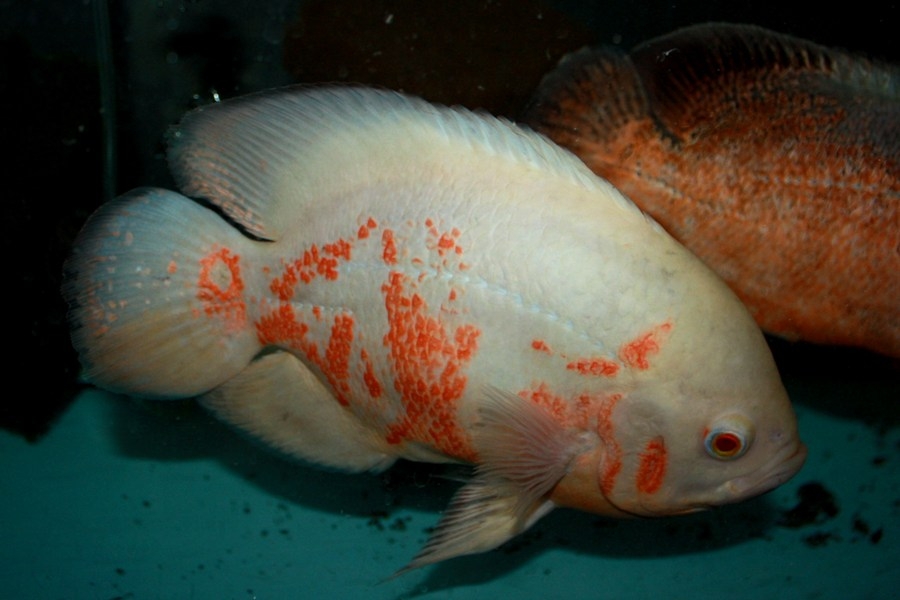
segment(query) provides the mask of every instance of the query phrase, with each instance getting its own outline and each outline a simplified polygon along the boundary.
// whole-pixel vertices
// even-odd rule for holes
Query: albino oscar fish
[[[132,191],[101,207],[87,222],[65,267],[64,295],[70,305],[73,342],[90,381],[109,390],[151,399],[196,397],[215,414],[290,456],[345,471],[378,471],[398,460],[475,464],[474,475],[457,493],[426,546],[407,568],[495,548],[559,505],[616,517],[680,514],[741,500],[771,490],[799,471],[806,454],[789,401],[761,332],[743,305],[721,280],[609,184],[591,173],[577,158],[532,132],[488,115],[441,107],[395,93],[352,87],[289,88],[236,99],[191,111],[171,134],[169,159],[180,192],[148,188]]]
[[[579,156],[592,170],[622,191],[721,276],[742,300],[764,330],[782,337],[816,343],[862,347],[888,356],[900,357],[900,68],[754,26],[714,23],[687,27],[641,44],[627,54],[618,48],[585,49],[569,56],[544,80],[523,117],[528,124]]]

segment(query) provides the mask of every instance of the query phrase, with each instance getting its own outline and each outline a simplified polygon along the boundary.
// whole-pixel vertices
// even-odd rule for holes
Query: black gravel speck
[[[799,502],[792,508],[784,512],[777,524],[789,528],[798,528],[813,524],[820,523],[833,518],[839,513],[839,508],[834,495],[818,482],[811,482],[803,485],[798,489]]]

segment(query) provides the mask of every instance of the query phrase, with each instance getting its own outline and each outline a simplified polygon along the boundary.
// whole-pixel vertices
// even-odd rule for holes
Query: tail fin
[[[134,190],[101,207],[89,220],[74,243],[74,251],[64,267],[63,295],[69,304],[73,343],[79,354],[88,380],[104,388],[132,395],[155,398],[190,397],[207,391],[239,372],[261,348],[246,313],[241,259],[254,243],[212,211],[179,194],[166,190],[146,188]]]

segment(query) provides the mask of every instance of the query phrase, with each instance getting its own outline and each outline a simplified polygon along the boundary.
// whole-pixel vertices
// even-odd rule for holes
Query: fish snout
[[[806,445],[799,441],[795,441],[781,449],[772,459],[768,461],[760,468],[746,475],[732,479],[723,484],[719,489],[721,501],[715,504],[729,504],[757,496],[765,493],[781,485],[790,479],[802,468],[808,452]]]

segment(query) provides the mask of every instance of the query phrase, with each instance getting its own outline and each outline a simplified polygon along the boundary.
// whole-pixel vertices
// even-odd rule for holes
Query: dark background
[[[838,4],[781,2],[766,5],[746,1],[636,2],[518,1],[324,0],[213,0],[54,1],[16,2],[0,0],[0,85],[2,108],[4,209],[3,256],[7,256],[4,283],[8,323],[4,364],[8,390],[0,402],[0,425],[34,441],[46,432],[80,387],[77,361],[69,343],[64,308],[59,292],[62,263],[82,222],[108,196],[141,185],[171,185],[164,161],[164,132],[186,109],[211,100],[293,82],[354,81],[407,91],[434,101],[484,109],[513,118],[541,78],[566,53],[585,45],[616,44],[626,48],[679,27],[706,21],[747,22],[897,63],[900,59],[897,4],[865,0]],[[896,377],[896,363],[860,352],[817,348],[772,341],[781,369],[830,373],[842,368],[856,377]]]

